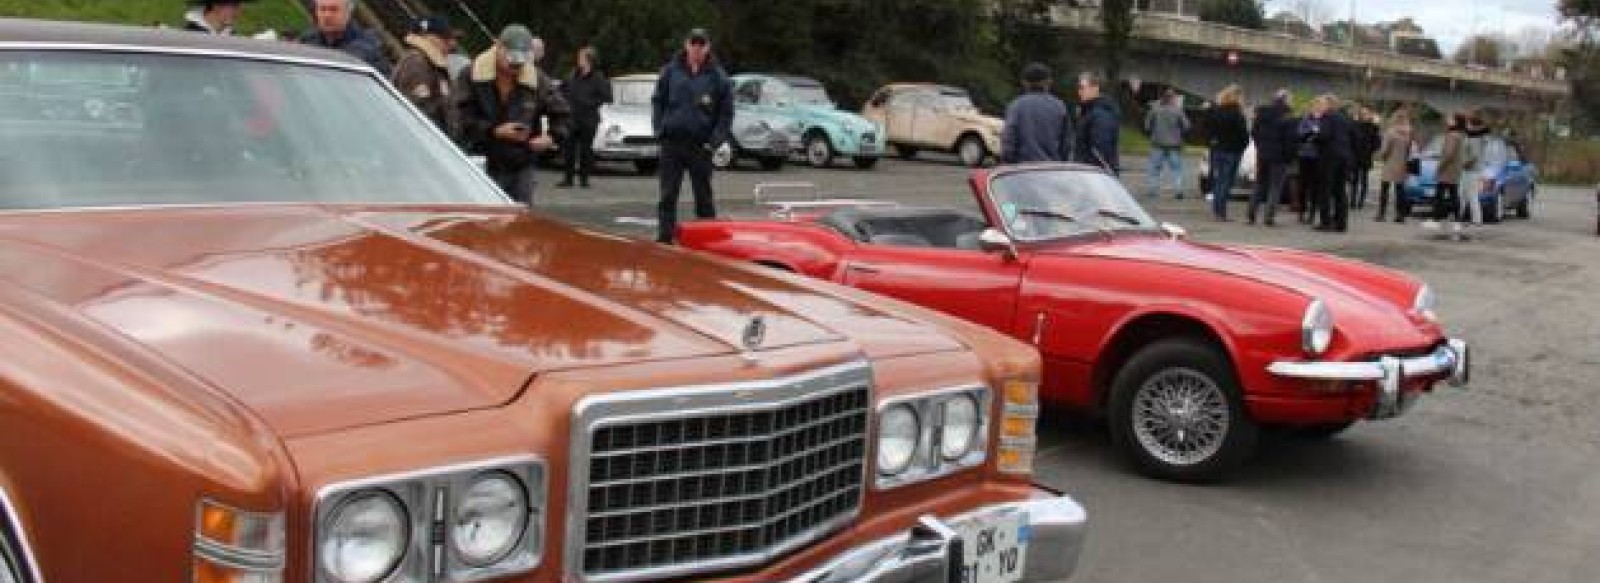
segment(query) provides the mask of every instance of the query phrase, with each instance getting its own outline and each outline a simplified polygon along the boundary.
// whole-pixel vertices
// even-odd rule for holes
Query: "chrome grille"
[[[722,388],[698,393],[690,399],[712,407],[619,416],[600,413],[583,425],[588,467],[573,488],[575,518],[571,523],[569,555],[587,580],[637,580],[680,576],[760,564],[827,533],[855,515],[862,498],[871,394],[864,366],[854,366],[761,387]]]

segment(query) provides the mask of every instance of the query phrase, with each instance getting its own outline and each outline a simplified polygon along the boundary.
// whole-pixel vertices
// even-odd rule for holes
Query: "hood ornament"
[[[745,360],[754,362],[755,358],[753,353],[760,349],[765,340],[766,324],[764,316],[757,315],[751,318],[744,328],[742,335],[742,344]]]

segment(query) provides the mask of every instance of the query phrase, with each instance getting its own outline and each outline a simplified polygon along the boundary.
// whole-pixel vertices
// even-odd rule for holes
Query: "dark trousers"
[[[493,181],[511,198],[515,201],[527,205],[532,205],[536,186],[536,164],[532,164],[520,169],[498,170],[487,172]]]
[[[1298,207],[1300,222],[1309,223],[1311,217],[1316,215],[1320,194],[1324,191],[1322,183],[1324,179],[1323,164],[1320,159],[1312,158],[1301,158],[1299,176],[1299,191],[1300,203]]]
[[[1354,167],[1350,174],[1349,189],[1351,204],[1351,208],[1364,208],[1367,200],[1369,191],[1370,173],[1370,168]]]
[[[597,126],[576,124],[572,127],[565,145],[565,174],[563,182],[572,183],[575,173],[581,183],[587,185],[595,162],[593,143],[596,136]]]
[[[1384,181],[1380,183],[1379,209],[1377,215],[1377,220],[1383,220],[1388,211],[1389,198],[1392,190],[1394,198],[1394,215],[1396,221],[1402,221],[1411,215],[1411,204],[1404,191],[1404,184]]]
[[[661,146],[659,163],[660,197],[658,204],[658,242],[669,243],[675,241],[678,201],[684,174],[688,173],[695,202],[695,213],[697,218],[716,218],[711,181],[713,169],[710,150],[699,144],[692,144],[663,142]]]
[[[1348,207],[1345,188],[1348,164],[1340,160],[1324,160],[1322,169],[1324,173],[1323,184],[1324,190],[1321,194],[1318,207],[1320,227],[1342,231],[1347,229]]]
[[[1257,161],[1257,176],[1258,180],[1250,201],[1247,215],[1250,222],[1255,222],[1257,215],[1258,209],[1264,205],[1265,219],[1265,224],[1274,224],[1276,211],[1280,203],[1287,177],[1289,165],[1282,163],[1272,163]]]
[[[1433,220],[1441,221],[1448,217],[1452,217],[1458,221],[1463,220],[1461,210],[1459,185],[1455,184],[1440,183],[1436,184],[1436,192],[1433,204]]]
[[[1213,191],[1211,204],[1214,217],[1220,219],[1227,219],[1227,203],[1236,179],[1241,159],[1241,153],[1213,150],[1211,154],[1211,166]]]

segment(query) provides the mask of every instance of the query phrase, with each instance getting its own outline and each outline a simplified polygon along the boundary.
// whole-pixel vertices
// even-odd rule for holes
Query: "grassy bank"
[[[1551,143],[1546,160],[1540,169],[1540,181],[1557,184],[1592,185],[1600,182],[1600,140],[1560,140]]]
[[[9,17],[98,22],[146,26],[158,23],[176,27],[182,25],[184,14],[188,7],[182,0],[0,0],[0,16]],[[268,29],[280,31],[300,31],[308,26],[307,16],[294,0],[260,0],[246,4],[238,28],[239,33],[250,34]]]

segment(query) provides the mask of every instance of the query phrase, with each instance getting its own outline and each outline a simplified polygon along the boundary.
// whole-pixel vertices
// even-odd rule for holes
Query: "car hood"
[[[603,134],[613,124],[621,127],[625,135],[652,135],[651,114],[649,107],[608,105],[601,108],[601,123],[598,131]]]
[[[1409,288],[1412,284],[1381,268],[1322,254],[1265,248],[1234,247],[1155,237],[1122,235],[1104,242],[1052,249],[1045,253],[1080,255],[1166,265],[1181,269],[1210,271],[1290,291],[1311,299],[1320,299],[1328,306],[1340,331],[1357,345],[1381,349],[1422,347],[1432,343],[1439,333],[1435,325],[1425,323],[1410,314],[1409,304],[1401,304],[1402,288]]]
[[[354,208],[267,205],[254,207],[45,213],[0,217],[0,279],[23,287],[105,331],[189,371],[200,381],[253,409],[280,434],[291,437],[407,418],[501,405],[514,399],[539,372],[729,354],[744,350],[746,329],[757,316],[765,324],[761,350],[834,342],[844,352],[883,357],[962,349],[964,345],[929,324],[903,319],[824,292],[797,278],[774,279],[758,270],[665,247],[586,231],[506,207]]]
[[[992,131],[998,132],[1004,126],[1004,120],[999,118],[985,115],[975,111],[960,111],[947,114],[952,118],[962,123],[972,124],[977,125]]]
[[[803,118],[809,120],[815,125],[829,124],[845,130],[859,132],[875,128],[875,123],[858,114],[823,105],[801,105],[796,108]]]

